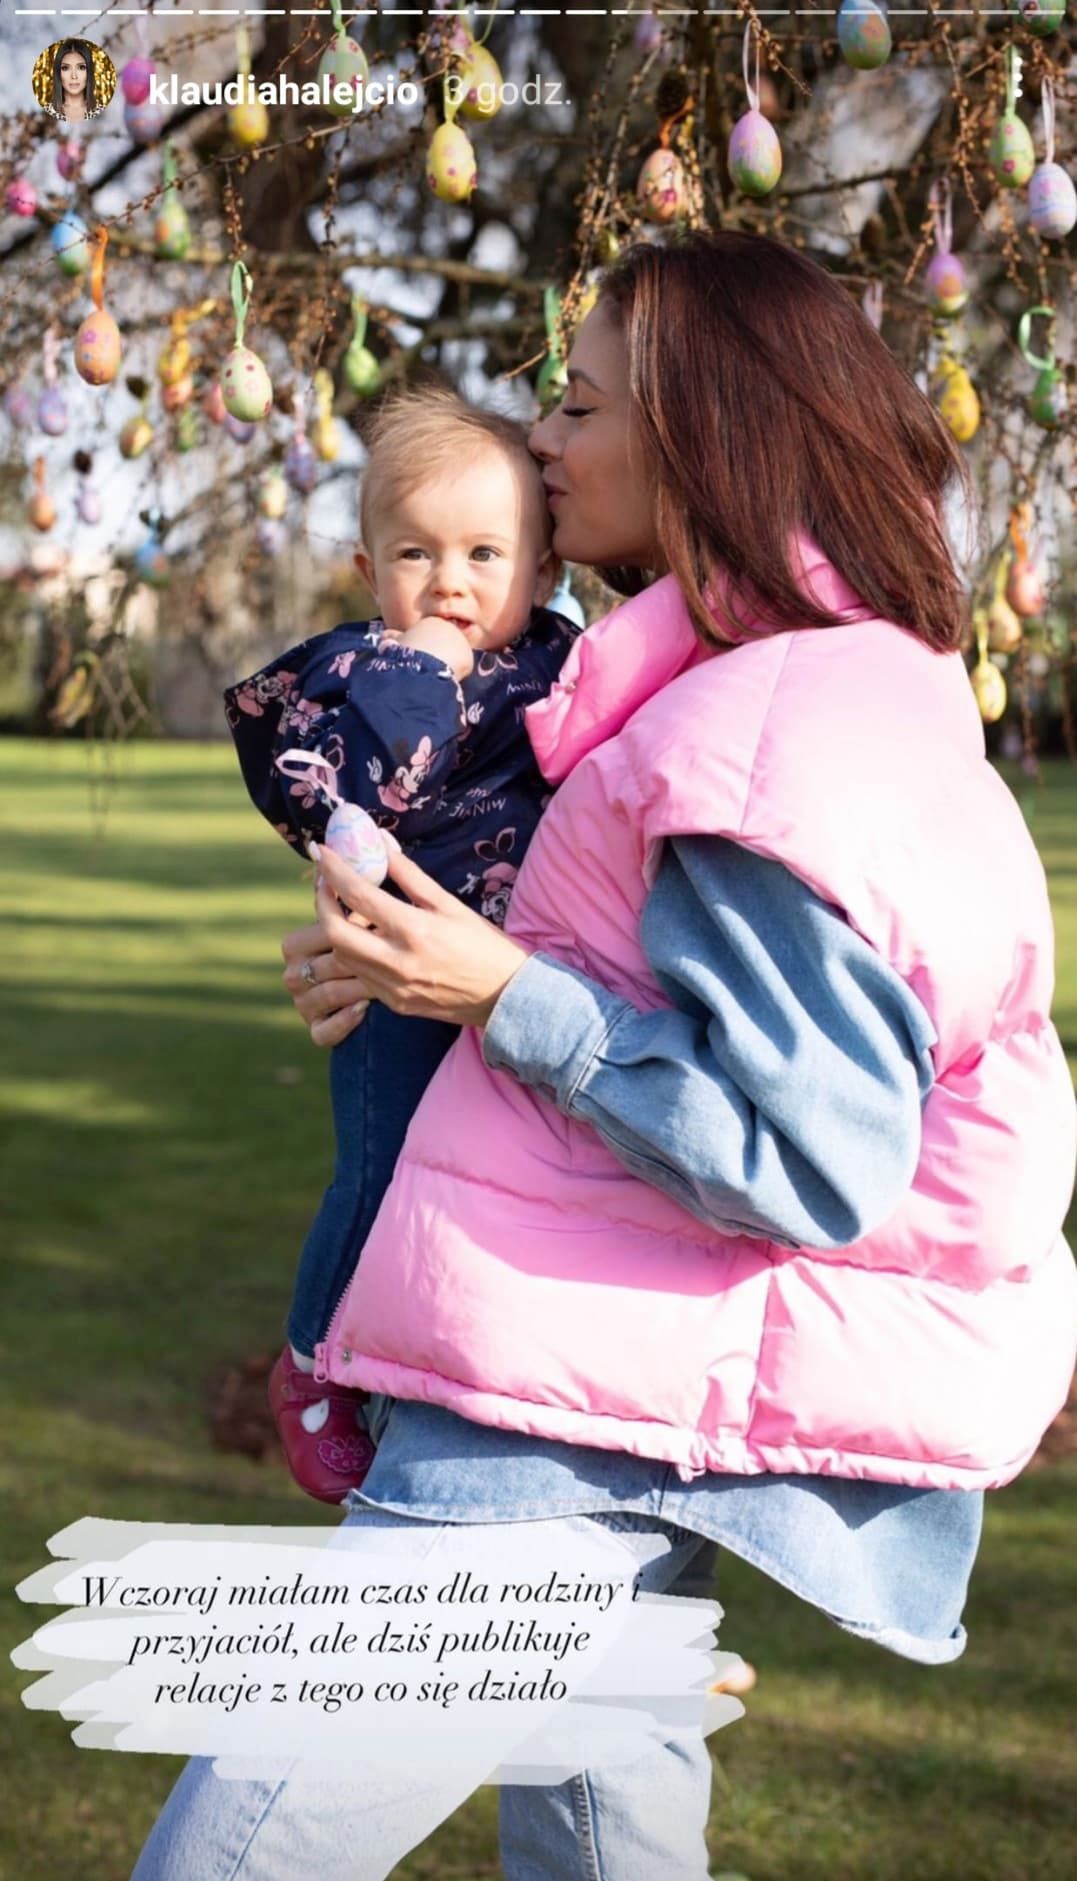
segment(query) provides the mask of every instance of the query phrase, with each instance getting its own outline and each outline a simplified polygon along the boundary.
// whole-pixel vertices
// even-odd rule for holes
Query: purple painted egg
[[[137,143],[144,145],[152,144],[160,137],[166,118],[165,109],[148,96],[142,103],[127,102],[124,107],[124,123],[129,136]]]
[[[730,138],[728,154],[730,172],[737,187],[746,194],[755,197],[766,196],[776,185],[782,173],[782,152],[777,133],[761,111],[750,110],[737,121]]]
[[[308,439],[304,437],[293,437],[287,448],[284,463],[284,474],[291,487],[301,494],[308,494],[316,483],[318,472],[318,460]]]
[[[241,420],[226,410],[223,420],[223,427],[230,437],[239,444],[245,445],[251,441],[255,435],[256,429],[255,424]]]
[[[83,322],[76,335],[74,349],[74,361],[76,370],[87,383],[95,386],[110,383],[114,380],[118,372],[122,355],[122,339],[117,323],[105,309],[95,309]]]
[[[388,866],[388,853],[380,830],[368,813],[358,805],[346,802],[337,806],[328,819],[325,836],[327,846],[365,880],[378,884],[384,880]]]
[[[1068,173],[1057,163],[1045,164],[1036,168],[1029,185],[1029,221],[1034,230],[1045,239],[1059,240],[1068,235],[1077,224],[1077,191]]]
[[[36,191],[31,183],[25,178],[15,178],[8,184],[5,194],[5,202],[9,212],[23,218],[32,217],[35,213],[37,205]]]
[[[235,346],[229,353],[220,376],[221,391],[226,410],[234,417],[245,422],[259,422],[267,416],[272,406],[272,385],[266,368],[256,353],[244,346]]]
[[[665,42],[665,33],[663,25],[652,12],[645,12],[639,19],[634,29],[633,40],[634,49],[642,58],[660,50]]]
[[[949,252],[935,254],[925,273],[925,289],[930,306],[935,313],[947,317],[953,316],[965,306],[969,297],[968,279],[963,264],[955,254]]]
[[[261,552],[268,557],[273,558],[280,554],[287,542],[287,530],[283,522],[276,518],[260,516],[256,524],[256,541]]]
[[[37,410],[37,419],[40,429],[49,436],[60,436],[66,431],[68,423],[68,414],[65,400],[59,386],[51,385],[44,388],[39,398]]]
[[[80,488],[76,501],[77,512],[81,521],[88,525],[94,525],[101,520],[102,510],[101,498],[93,485],[85,484]]]
[[[22,428],[30,425],[34,417],[34,405],[30,394],[23,384],[16,383],[9,386],[5,392],[3,400],[4,411],[13,425]]]
[[[121,71],[120,78],[125,100],[133,105],[140,105],[149,98],[152,82],[157,69],[153,60],[143,57],[134,57],[126,62]]]

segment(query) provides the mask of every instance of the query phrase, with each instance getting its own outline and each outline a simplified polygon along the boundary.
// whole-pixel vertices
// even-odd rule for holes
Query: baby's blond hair
[[[364,547],[370,549],[370,531],[377,518],[398,501],[401,494],[442,471],[461,471],[485,448],[493,446],[518,465],[542,548],[550,547],[551,523],[537,464],[528,449],[526,429],[515,420],[471,406],[451,388],[434,385],[402,389],[386,398],[363,431],[369,455],[360,492],[360,532]]]

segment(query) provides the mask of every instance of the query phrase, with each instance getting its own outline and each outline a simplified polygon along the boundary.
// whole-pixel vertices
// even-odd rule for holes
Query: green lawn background
[[[3,1218],[3,1635],[7,1651],[49,1612],[20,1605],[11,1587],[45,1560],[45,1538],[86,1513],[147,1520],[279,1523],[332,1521],[274,1469],[214,1451],[207,1437],[206,1384],[224,1363],[277,1344],[296,1251],[329,1168],[325,1059],[310,1048],[278,986],[280,933],[308,919],[305,872],[248,807],[230,751],[220,746],[135,744],[107,757],[77,742],[0,741],[4,997],[0,1004]],[[712,1865],[771,1881],[1068,1881],[1077,1869],[1077,1773],[1072,1752],[1077,1628],[1073,1558],[1075,1459],[1029,1475],[992,1498],[968,1616],[971,1647],[956,1667],[926,1670],[857,1643],[739,1562],[722,1561],[723,1643],[744,1651],[761,1673],[745,1719],[717,1736]],[[11,1881],[123,1881],[178,1766],[171,1760],[74,1750],[64,1721],[24,1710],[18,1692],[32,1681],[9,1666],[0,1705],[0,1751],[11,1805],[0,1820],[0,1876]],[[1077,770],[1052,763],[1040,787],[1016,780],[1049,872],[1059,935],[1058,1023],[1072,1055],[1077,1039]],[[403,1881],[475,1881],[498,1874],[494,1792],[484,1790],[396,1871]]]

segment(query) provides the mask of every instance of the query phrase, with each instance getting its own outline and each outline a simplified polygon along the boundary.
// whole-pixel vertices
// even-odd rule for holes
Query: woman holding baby
[[[989,765],[959,649],[966,608],[942,520],[964,467],[944,427],[842,287],[805,257],[767,238],[728,232],[634,250],[611,269],[573,344],[565,400],[533,430],[561,559],[596,566],[629,599],[579,639],[527,728],[552,797],[516,882],[503,931],[438,887],[403,853],[389,863],[396,895],[358,880],[323,847],[317,923],[285,941],[286,982],[317,1043],[342,1042],[364,1002],[464,1028],[424,1096],[327,1342],[330,1377],[366,1391],[377,1452],[346,1523],[432,1537],[443,1524],[601,1522],[634,1551],[641,1587],[684,1592],[708,1576],[714,1543],[734,1550],[856,1634],[925,1664],[956,1659],[985,1491],[1018,1473],[1066,1395],[1074,1358],[1077,1287],[1060,1228],[1072,1182],[1075,1110],[1051,1019],[1052,946],[1044,877],[1016,806]],[[460,1800],[431,1770],[392,1787],[297,1764],[284,1782],[228,1783],[194,1762],[179,1783],[137,1867],[137,1881],[381,1877]],[[680,1734],[624,1767],[502,1792],[502,1858],[508,1881],[704,1881],[710,1761],[699,1735]]]

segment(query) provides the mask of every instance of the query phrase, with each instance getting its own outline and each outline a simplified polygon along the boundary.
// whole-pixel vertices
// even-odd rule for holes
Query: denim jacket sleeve
[[[919,1000],[835,907],[824,902],[781,865],[720,837],[692,837],[669,842],[640,926],[647,959],[674,1009],[644,1012],[572,968],[536,952],[502,993],[484,1033],[484,1059],[549,1096],[566,1115],[593,1126],[623,1165],[715,1228],[823,1250],[850,1245],[890,1216],[910,1185],[919,1158],[922,1105],[933,1082],[934,1027]]]

